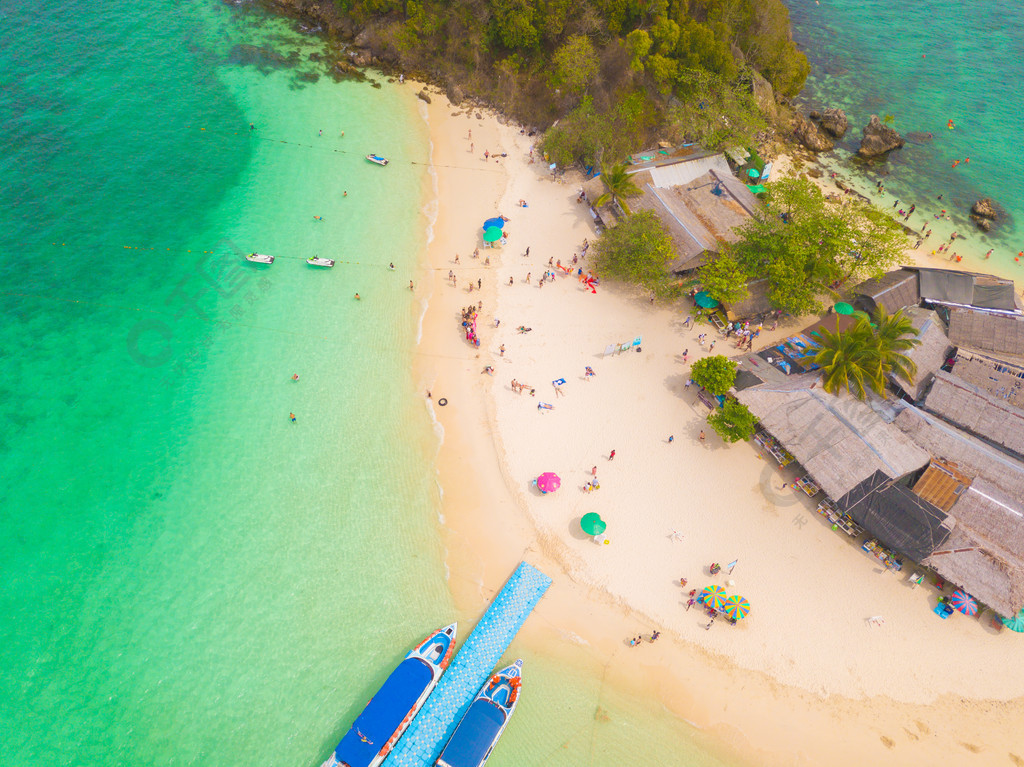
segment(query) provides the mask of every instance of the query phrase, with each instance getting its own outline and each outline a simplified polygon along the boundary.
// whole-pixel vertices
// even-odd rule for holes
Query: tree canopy
[[[726,400],[722,407],[708,415],[707,422],[716,433],[725,441],[731,443],[748,439],[754,434],[757,419],[746,406],[732,398]]]
[[[736,377],[737,363],[722,355],[717,355],[699,359],[693,363],[690,373],[690,378],[697,384],[712,394],[718,396],[726,394],[732,386]]]
[[[489,100],[524,122],[545,126],[564,118],[589,96],[595,116],[615,115],[622,100],[641,92],[648,103],[644,111],[657,113],[657,122],[670,121],[674,138],[698,141],[711,148],[738,137],[746,141],[761,120],[751,97],[751,69],[758,71],[779,92],[790,97],[799,91],[808,73],[807,59],[791,41],[789,15],[781,0],[502,0],[335,0],[334,7],[352,25],[368,33],[370,46],[388,63],[462,86],[464,90]],[[618,141],[634,149],[650,137],[648,120],[623,120],[623,114],[596,123],[603,142]],[[576,161],[594,157],[595,149],[565,140],[577,149]],[[625,156],[626,152],[615,152],[612,159]]]
[[[873,324],[863,319],[847,330],[834,332],[824,328],[820,332],[820,346],[810,351],[806,358],[821,367],[824,390],[836,394],[845,389],[859,399],[865,399],[868,389],[883,394],[887,375],[898,375],[910,381],[916,373],[916,363],[905,354],[921,343],[916,330],[901,310],[891,316],[880,306]]]
[[[901,258],[907,245],[907,238],[894,222],[866,204],[828,200],[816,185],[806,179],[782,178],[769,186],[766,208],[757,210],[748,222],[738,230],[741,240],[723,248],[721,257],[704,267],[700,277],[721,292],[721,296],[710,290],[712,297],[727,301],[730,295],[744,296],[740,286],[750,280],[766,276],[770,280],[769,299],[775,307],[796,315],[818,312],[823,308],[821,296],[835,294],[835,288],[854,279],[860,280],[879,276]]]
[[[674,247],[670,236],[656,215],[650,211],[642,211],[625,218],[615,226],[607,229],[593,245],[597,268],[608,275],[663,293],[667,290],[668,274],[665,267],[674,257]]]

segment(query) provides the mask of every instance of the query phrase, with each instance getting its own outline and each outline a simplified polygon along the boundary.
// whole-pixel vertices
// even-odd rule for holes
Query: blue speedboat
[[[521,681],[522,660],[516,660],[515,663],[492,675],[479,692],[435,763],[437,767],[480,767],[484,765],[505,728],[517,705]]]
[[[448,666],[454,654],[456,627],[454,623],[435,632],[413,649],[391,674],[354,722],[351,728],[322,767],[376,767],[382,763],[417,714]]]

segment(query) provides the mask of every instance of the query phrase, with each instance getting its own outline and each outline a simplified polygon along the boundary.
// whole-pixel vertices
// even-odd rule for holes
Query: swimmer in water
[[[390,264],[389,262],[389,269],[394,271],[395,267],[392,261]]]
[[[354,297],[356,301],[357,300],[360,300],[360,296],[359,293],[355,293]]]
[[[316,220],[323,220],[321,216],[314,215],[313,218]]]

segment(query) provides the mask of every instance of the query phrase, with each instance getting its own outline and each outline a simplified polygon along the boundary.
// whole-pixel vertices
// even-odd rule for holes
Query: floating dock
[[[457,654],[451,665],[413,722],[384,763],[384,767],[423,767],[434,763],[477,693],[492,673],[520,627],[551,584],[551,578],[523,561],[506,583]]]

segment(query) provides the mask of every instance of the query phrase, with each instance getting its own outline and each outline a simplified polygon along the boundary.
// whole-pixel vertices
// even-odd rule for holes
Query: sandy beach
[[[793,477],[747,443],[726,446],[706,424],[693,387],[687,387],[689,364],[710,352],[695,336],[707,331],[717,353],[735,354],[735,345],[707,326],[684,327],[688,306],[656,304],[626,287],[600,284],[596,294],[556,269],[555,281],[538,284],[550,261],[568,265],[597,234],[587,207],[576,202],[580,178],[552,178],[543,162],[529,162],[532,138],[481,110],[454,107],[432,91],[433,104],[420,106],[430,126],[437,205],[432,240],[416,292],[427,303],[415,374],[438,425],[442,520],[452,592],[460,609],[479,610],[524,556],[556,580],[520,638],[571,664],[583,657],[608,663],[610,682],[638,696],[656,697],[685,722],[713,736],[741,762],[753,764],[931,764],[1024,764],[1014,731],[1024,712],[1024,671],[1014,662],[1021,638],[960,614],[944,622],[931,613],[937,593],[929,583],[913,589],[906,576],[882,570],[854,541],[827,526],[810,499],[790,489]],[[733,627],[687,607],[687,592],[715,583],[752,601],[751,615]],[[499,214],[507,216],[508,243],[470,256],[481,244],[479,222]],[[459,324],[460,308],[481,301],[478,349],[466,342]],[[581,533],[579,518],[596,511],[608,522],[605,544]],[[531,483],[545,470],[561,475],[562,488],[544,496]],[[628,638],[662,631],[659,642],[630,648]],[[637,339],[639,348],[606,356],[607,346]],[[795,322],[764,338],[765,345],[804,326]],[[706,566],[736,561],[735,567],[712,578]],[[583,491],[596,472],[599,490]],[[918,262],[940,265],[918,252]],[[983,268],[965,259],[959,268]],[[512,379],[529,386],[513,392]]]

